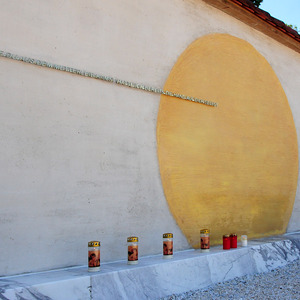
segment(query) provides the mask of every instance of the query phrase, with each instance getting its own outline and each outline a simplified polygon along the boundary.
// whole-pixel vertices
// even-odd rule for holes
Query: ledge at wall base
[[[155,299],[173,294],[181,293],[206,287],[214,283],[226,281],[241,276],[270,271],[299,259],[300,255],[300,231],[284,235],[248,241],[248,247],[240,247],[227,251],[223,251],[221,246],[212,247],[210,253],[202,253],[198,250],[175,252],[173,259],[167,260],[163,259],[161,255],[141,258],[136,266],[128,266],[126,261],[120,261],[101,265],[101,271],[94,274],[89,273],[87,267],[76,267],[52,271],[30,274],[4,277],[0,277],[0,299],[45,299],[49,300],[72,299]]]

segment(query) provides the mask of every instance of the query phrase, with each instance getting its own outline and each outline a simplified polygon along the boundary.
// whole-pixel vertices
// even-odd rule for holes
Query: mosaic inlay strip
[[[94,73],[74,68],[56,64],[40,60],[22,56],[3,51],[0,50],[0,57],[3,57],[39,66],[57,70],[72,73],[78,75],[109,82],[121,85],[132,88],[139,89],[145,91],[164,95],[177,98],[194,102],[215,107],[217,107],[217,103],[210,101],[204,100],[197,98],[175,93],[158,88],[150,87],[145,85],[127,81],[115,78]]]

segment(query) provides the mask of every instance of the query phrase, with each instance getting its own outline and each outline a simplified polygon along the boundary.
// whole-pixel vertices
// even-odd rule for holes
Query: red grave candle
[[[230,237],[230,244],[231,248],[237,248],[237,234],[231,234]]]
[[[229,250],[230,248],[230,236],[228,235],[223,235],[223,249],[225,250]]]

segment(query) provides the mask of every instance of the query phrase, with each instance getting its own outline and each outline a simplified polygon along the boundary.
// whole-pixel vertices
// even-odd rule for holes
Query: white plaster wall
[[[175,237],[175,250],[186,249],[189,245],[169,212],[162,189],[156,152],[156,121],[160,96],[74,75],[0,58],[0,93],[1,97],[0,124],[1,145],[0,150],[0,225],[0,275],[4,275],[42,270],[86,263],[88,240],[101,239],[102,246],[101,261],[126,259],[126,236],[138,235],[140,239],[140,252],[142,256],[161,252],[161,233],[171,231]],[[171,69],[178,57],[191,42],[206,34],[217,32],[228,33],[248,41],[269,61],[280,80],[290,102],[299,136],[300,130],[300,106],[298,102],[298,88],[300,84],[300,55],[240,22],[199,0],[129,1],[117,0],[69,0],[37,1],[0,0],[0,50],[36,58],[156,87],[162,87]],[[290,231],[300,229],[300,195],[297,194],[294,211],[289,226]]]

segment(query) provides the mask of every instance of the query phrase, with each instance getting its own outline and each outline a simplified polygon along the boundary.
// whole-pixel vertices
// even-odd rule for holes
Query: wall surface
[[[164,232],[174,232],[175,251],[191,247],[170,213],[163,191],[157,157],[156,126],[160,99],[159,95],[123,87],[108,83],[14,61],[0,57],[0,93],[1,97],[0,124],[1,145],[0,150],[0,199],[1,203],[0,218],[0,275],[28,272],[85,264],[87,260],[87,241],[96,239],[101,241],[101,261],[126,259],[126,238],[132,234],[140,237],[140,255],[147,255],[161,252],[161,239]],[[1,50],[156,87],[162,87],[179,56],[194,40],[211,33],[227,33],[249,42],[270,64],[280,81],[289,102],[299,139],[300,127],[300,106],[298,102],[300,81],[300,55],[270,38],[199,0],[132,1],[128,2],[119,0],[37,1],[0,0],[0,40]],[[300,230],[300,198],[298,188],[288,231]]]

